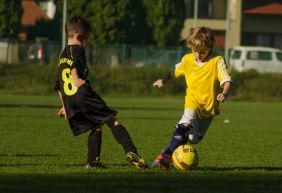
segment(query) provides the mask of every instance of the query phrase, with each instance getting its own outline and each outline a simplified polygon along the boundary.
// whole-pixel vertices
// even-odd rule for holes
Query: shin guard
[[[188,139],[187,134],[189,131],[189,127],[186,127],[182,124],[178,124],[176,127],[175,131],[173,133],[169,147],[169,151],[171,151],[168,153],[172,154],[175,149],[179,146],[187,143]]]

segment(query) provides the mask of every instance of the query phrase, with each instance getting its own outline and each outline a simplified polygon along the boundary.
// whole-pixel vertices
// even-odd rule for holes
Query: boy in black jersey
[[[68,44],[61,53],[58,68],[58,76],[55,88],[59,93],[62,103],[62,107],[57,114],[64,117],[67,120],[72,131],[75,136],[90,130],[90,133],[88,139],[88,158],[86,167],[91,168],[104,167],[100,161],[100,156],[102,137],[102,125],[107,124],[118,143],[122,145],[125,152],[125,159],[138,168],[146,168],[147,166],[144,160],[138,155],[137,150],[124,126],[121,125],[116,118],[117,111],[110,109],[99,95],[92,89],[88,80],[87,81],[88,69],[84,48],[86,46],[88,37],[92,30],[88,22],[80,16],[75,16],[65,23],[65,32],[68,38]]]

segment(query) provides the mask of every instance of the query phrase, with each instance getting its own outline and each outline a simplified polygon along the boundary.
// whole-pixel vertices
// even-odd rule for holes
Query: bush
[[[152,83],[159,78],[163,77],[168,73],[169,67],[165,66],[161,67],[145,67],[139,68],[127,66],[115,68],[111,68],[102,66],[89,66],[90,70],[89,77],[91,84],[96,91],[103,95],[122,96],[152,96],[175,95],[185,95],[186,86],[184,79],[173,80],[164,87],[160,89],[156,89],[152,87]],[[57,72],[57,65],[38,65],[30,64],[28,65],[4,65],[0,66],[0,88],[2,93],[29,94],[34,94],[39,95],[52,94],[56,93],[54,90],[54,84],[56,80]],[[232,100],[248,100],[252,101],[273,100],[280,100],[282,97],[282,85],[281,87],[282,78],[281,74],[260,74],[255,71],[249,71],[242,73],[232,72],[232,77],[234,84],[230,98]]]

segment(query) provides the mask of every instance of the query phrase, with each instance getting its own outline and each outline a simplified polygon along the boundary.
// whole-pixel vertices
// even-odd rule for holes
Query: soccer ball
[[[181,170],[185,170],[194,168],[198,165],[199,159],[198,152],[196,148],[191,145],[185,144],[187,145],[182,145],[180,146],[176,149],[175,150],[172,155],[172,161],[175,168]]]

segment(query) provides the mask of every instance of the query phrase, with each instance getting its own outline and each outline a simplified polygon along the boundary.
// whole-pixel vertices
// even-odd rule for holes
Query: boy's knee
[[[121,124],[119,122],[115,117],[111,117],[106,123],[110,128],[116,127]]]
[[[97,132],[101,132],[102,131],[102,127],[100,127],[102,126],[98,127],[95,129]]]
[[[184,135],[188,133],[192,127],[191,125],[187,124],[178,124],[176,127],[176,132],[182,135]]]

